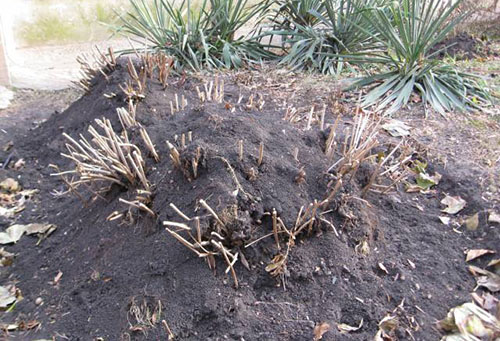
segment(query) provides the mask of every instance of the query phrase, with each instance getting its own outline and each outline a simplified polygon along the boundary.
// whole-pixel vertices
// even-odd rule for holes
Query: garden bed
[[[328,198],[336,179],[327,170],[339,158],[349,130],[356,126],[356,107],[331,83],[320,83],[277,73],[240,73],[206,77],[169,78],[166,89],[155,79],[148,80],[144,98],[137,106],[136,119],[148,133],[160,160],[145,146],[138,127],[129,129],[129,140],[142,149],[149,184],[147,206],[154,214],[125,204],[136,200],[139,185],[113,186],[98,194],[83,191],[81,196],[55,195],[68,189],[49,165],[57,165],[60,170],[72,169],[72,162],[61,155],[67,142],[63,132],[76,139],[97,119],[107,118],[119,134],[120,124],[116,108],[127,107],[126,96],[119,86],[129,79],[126,63],[119,63],[112,73],[94,78],[89,91],[63,112],[53,114],[25,137],[25,132],[14,130],[12,149],[1,153],[2,160],[12,153],[11,167],[22,157],[27,164],[22,168],[1,170],[2,178],[15,178],[23,188],[40,190],[24,203],[24,210],[10,218],[2,217],[2,224],[54,223],[58,228],[37,245],[37,239],[27,235],[5,249],[17,255],[10,266],[2,268],[2,286],[14,285],[19,291],[17,304],[8,312],[2,313],[2,323],[19,326],[8,336],[15,340],[51,338],[76,340],[97,339],[166,340],[170,332],[177,340],[309,340],[330,325],[322,340],[371,340],[379,329],[378,322],[389,314],[399,321],[392,335],[395,339],[432,340],[440,337],[434,322],[446,316],[448,309],[469,300],[476,281],[467,271],[463,252],[468,249],[499,249],[498,225],[487,219],[499,202],[485,199],[487,171],[479,171],[459,157],[449,160],[447,166],[433,158],[427,148],[443,136],[421,136],[412,132],[406,141],[410,159],[429,162],[427,172],[442,174],[438,185],[425,193],[408,193],[402,181],[385,194],[364,192],[377,163],[364,163],[346,185],[310,217],[318,217],[298,234],[287,255],[286,266],[273,277],[274,266],[290,244],[284,229],[280,228],[278,249],[273,231],[278,216],[290,232],[307,208]],[[222,234],[221,243],[239,258],[232,270],[221,255],[215,257],[215,269],[210,269],[205,258],[198,256],[166,230],[171,222],[189,225],[195,233],[194,222],[181,216],[199,217],[201,235],[214,241],[213,232]],[[446,225],[438,218],[446,215],[440,202],[447,195],[462,197],[468,205]],[[387,156],[402,140],[380,129],[375,153]],[[342,112],[335,139],[339,147],[332,160],[324,155],[330,129]],[[462,221],[478,212],[479,224],[474,231],[466,230]],[[212,82],[225,92],[201,101],[197,86],[206,98]],[[486,255],[473,263],[484,267],[494,256]],[[180,166],[176,164],[174,151],[167,141],[180,153]],[[379,178],[379,184],[391,184],[390,178]],[[321,128],[323,103],[328,108]],[[194,172],[193,158],[198,166]]]

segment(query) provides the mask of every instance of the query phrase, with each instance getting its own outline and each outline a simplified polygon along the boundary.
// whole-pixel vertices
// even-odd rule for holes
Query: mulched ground
[[[218,213],[236,205],[238,214],[230,244],[235,248],[272,231],[270,213],[274,207],[287,226],[291,226],[301,206],[326,197],[329,177],[326,171],[331,162],[324,157],[325,134],[314,124],[311,130],[304,130],[305,120],[292,124],[283,120],[286,106],[293,105],[306,115],[312,104],[333,106],[325,122],[332,125],[339,111],[345,112],[341,128],[352,126],[354,110],[348,100],[338,94],[335,83],[275,73],[239,73],[226,76],[225,99],[236,107],[233,113],[225,103],[200,103],[195,88],[203,82],[196,78],[172,78],[166,91],[155,81],[150,81],[145,99],[138,105],[137,118],[147,130],[160,156],[159,164],[147,155],[147,177],[154,186],[151,208],[157,215],[156,219],[135,211],[133,224],[105,221],[112,212],[127,209],[118,199],[132,199],[135,191],[114,186],[101,199],[94,200],[86,193],[87,207],[75,196],[54,197],[53,191],[65,189],[59,178],[51,176],[50,163],[67,170],[72,164],[59,154],[65,150],[63,132],[75,137],[85,133],[94,119],[106,117],[118,128],[116,108],[125,106],[124,97],[118,86],[128,78],[125,68],[120,64],[107,81],[98,77],[91,92],[77,100],[65,112],[56,113],[32,130],[12,129],[13,114],[27,110],[22,105],[5,113],[2,126],[13,146],[0,152],[1,161],[13,153],[12,163],[22,157],[27,163],[20,171],[10,168],[0,171],[0,180],[12,176],[25,188],[41,190],[14,219],[0,218],[4,229],[14,223],[54,223],[59,228],[37,246],[37,239],[26,235],[16,244],[5,248],[16,255],[12,266],[1,268],[1,285],[15,284],[24,296],[10,312],[1,312],[1,323],[39,321],[39,327],[10,333],[8,339],[131,340],[166,340],[168,333],[160,321],[166,320],[177,340],[312,340],[314,326],[326,322],[332,326],[321,340],[373,340],[380,320],[390,312],[400,319],[394,340],[435,340],[441,337],[434,324],[452,307],[468,301],[476,281],[467,271],[463,252],[468,249],[489,249],[499,251],[499,226],[486,221],[488,210],[500,208],[485,192],[492,192],[486,179],[496,181],[498,166],[478,168],[459,154],[440,161],[430,148],[450,137],[413,132],[408,140],[415,157],[430,162],[429,172],[443,175],[437,188],[426,193],[406,193],[404,185],[385,195],[370,193],[362,201],[353,197],[369,178],[370,168],[360,170],[353,182],[337,196],[326,216],[337,228],[338,235],[327,225],[313,227],[312,233],[301,235],[291,250],[285,277],[275,279],[264,269],[278,252],[272,236],[243,250],[249,270],[239,261],[235,267],[240,287],[236,289],[230,276],[224,273],[225,263],[218,258],[216,272],[164,230],[162,221],[182,221],[169,206],[171,202],[188,215],[202,215],[203,231],[209,231],[214,221],[198,204],[204,198]],[[166,142],[192,131],[193,141],[180,154],[191,156],[199,146],[202,154],[198,177],[194,178],[173,166]],[[460,195],[468,204],[454,219],[458,223],[451,227],[441,224],[441,201],[445,195]],[[186,109],[170,116],[170,104],[176,92],[189,100]],[[457,221],[479,212],[479,228],[469,232]],[[381,152],[389,151],[400,140],[381,132]],[[146,316],[146,309],[158,316],[151,327],[137,319]],[[361,325],[359,330],[341,334],[337,324]],[[264,142],[264,163],[257,167],[259,143]],[[244,161],[238,161],[238,140],[244,140]],[[494,256],[485,256],[473,264],[483,266]],[[295,181],[302,167],[305,172],[305,183]],[[243,190],[239,190],[226,161],[230,164]],[[491,128],[490,141],[498,137],[498,126]],[[433,117],[440,125],[449,126],[443,118]],[[245,108],[252,94],[256,104]],[[358,250],[366,241],[370,252]],[[249,175],[251,167],[257,172],[256,179]],[[296,162],[293,149],[300,149]],[[109,100],[103,94],[118,94]],[[260,100],[265,102],[261,110],[257,107]],[[236,105],[241,94],[243,105]],[[51,105],[42,98],[40,104]]]

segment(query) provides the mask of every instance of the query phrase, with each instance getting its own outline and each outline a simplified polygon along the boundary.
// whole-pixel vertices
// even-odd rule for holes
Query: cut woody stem
[[[174,166],[180,169],[181,169],[181,165],[180,154],[174,145],[173,145],[168,141],[166,141],[168,147],[170,151],[170,157],[173,162]]]
[[[263,161],[264,151],[264,144],[262,141],[259,146],[259,154],[257,162],[257,165],[260,167]]]
[[[243,140],[239,140],[238,143],[238,150],[239,160],[240,162],[243,161]]]
[[[278,233],[277,218],[277,213],[275,209],[273,207],[272,216],[273,234],[274,234],[275,242],[277,246],[278,250],[281,250]]]
[[[201,199],[200,198],[199,203],[217,220],[217,222],[223,226],[224,226],[224,224],[220,219],[213,209],[207,204],[205,200]]]

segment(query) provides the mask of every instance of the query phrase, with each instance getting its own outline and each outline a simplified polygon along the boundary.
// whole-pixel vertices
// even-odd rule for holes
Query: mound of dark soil
[[[273,231],[271,213],[274,208],[287,227],[293,226],[301,207],[325,199],[331,177],[326,171],[331,163],[324,155],[325,134],[315,126],[310,131],[283,121],[283,110],[271,96],[226,77],[225,103],[200,103],[196,90],[201,82],[191,78],[172,79],[166,91],[154,80],[149,81],[145,99],[138,106],[137,119],[147,130],[160,156],[158,164],[149,154],[146,158],[147,179],[152,183],[151,209],[158,215],[154,219],[141,211],[133,211],[133,221],[106,221],[110,213],[128,209],[119,199],[134,200],[136,189],[113,186],[100,199],[87,192],[85,206],[76,196],[52,196],[53,190],[65,190],[59,178],[50,176],[49,164],[56,164],[62,169],[71,169],[71,162],[59,154],[65,150],[64,132],[76,138],[97,118],[105,117],[120,131],[116,108],[126,106],[125,98],[118,86],[128,78],[125,66],[119,65],[107,80],[98,76],[90,93],[82,97],[63,113],[53,115],[25,139],[15,141],[15,148],[28,162],[22,171],[6,170],[1,177],[16,176],[24,188],[39,188],[40,192],[17,219],[18,223],[45,222],[56,224],[59,228],[38,246],[30,236],[7,248],[18,255],[11,266],[2,270],[2,283],[16,283],[24,298],[11,312],[2,314],[2,322],[41,321],[40,329],[11,334],[10,339],[65,338],[71,340],[165,340],[168,334],[161,321],[166,320],[177,340],[312,340],[314,326],[326,321],[331,327],[322,340],[371,340],[378,329],[378,322],[389,312],[394,312],[400,320],[396,335],[401,341],[413,337],[420,340],[438,339],[439,332],[432,326],[435,320],[444,317],[449,308],[466,300],[475,282],[464,268],[463,253],[471,238],[480,237],[481,248],[496,248],[499,237],[494,228],[488,228],[481,215],[481,230],[459,234],[439,222],[440,209],[438,192],[418,196],[401,192],[385,195],[369,194],[365,200],[354,195],[369,180],[371,167],[360,169],[357,176],[324,211],[322,217],[335,226],[315,223],[312,230],[299,236],[289,254],[287,272],[275,279],[264,269],[278,253],[273,237],[269,237],[247,248],[242,246]],[[162,221],[183,221],[170,206],[171,202],[189,217],[199,216],[205,234],[212,231],[215,223],[213,216],[198,203],[204,199],[230,227],[226,240],[234,252],[241,252],[246,260],[235,265],[240,287],[235,289],[231,277],[224,273],[226,263],[218,257],[216,271],[211,271],[205,262],[165,231]],[[440,184],[451,194],[461,194],[468,203],[464,215],[484,210],[474,179],[466,177],[457,178],[443,169],[437,170],[444,175]],[[188,106],[173,116],[170,112],[170,102],[175,100],[175,93],[188,99]],[[174,167],[166,141],[173,143],[180,152],[183,168]],[[359,325],[363,327],[351,333],[341,333],[336,324]],[[190,170],[190,161],[197,152],[201,156],[196,177]],[[248,104],[252,95],[256,102],[261,93],[266,103],[261,110]],[[182,145],[181,136],[192,132],[192,141]],[[242,139],[244,148],[243,160],[239,160],[238,143]],[[262,165],[257,164],[261,142],[264,148]],[[297,105],[310,102],[311,98],[297,98]],[[331,125],[336,117],[329,113],[325,120]],[[132,141],[140,145],[140,139],[132,133]],[[3,218],[2,223],[7,228],[12,222]],[[387,149],[395,144],[387,137]]]
[[[481,57],[483,58],[496,54],[490,47],[488,42],[485,42],[465,32],[462,32],[445,40],[438,44],[432,49],[431,53],[434,51],[438,51],[443,50],[436,57],[443,58],[449,56],[458,60],[468,60]]]

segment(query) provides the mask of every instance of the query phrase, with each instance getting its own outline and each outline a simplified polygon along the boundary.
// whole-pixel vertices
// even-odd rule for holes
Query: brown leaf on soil
[[[473,266],[469,266],[469,270],[476,278],[476,282],[478,287],[482,287],[486,288],[492,292],[500,291],[500,276],[492,272]]]
[[[447,195],[441,202],[442,204],[448,206],[444,209],[440,211],[450,214],[455,214],[462,210],[465,206],[466,205],[466,201],[460,197],[458,196],[452,197]]]
[[[494,293],[500,291],[500,276],[492,273],[488,276],[481,276],[477,278],[476,279],[477,285],[486,288],[492,292]]]
[[[386,123],[382,125],[382,129],[386,130],[389,134],[395,137],[401,137],[410,135],[410,131],[411,127],[407,125],[403,122],[398,120],[392,119]]]
[[[51,224],[44,224],[32,223],[34,224],[22,225],[16,224],[9,227],[4,232],[0,232],[0,244],[5,244],[16,243],[25,233],[29,235],[34,234],[43,234],[48,235],[53,232],[56,228],[56,226]]]
[[[472,231],[478,230],[477,229],[479,225],[479,214],[477,213],[469,217],[465,220],[465,225],[467,229],[467,230]]]
[[[375,336],[374,341],[390,341],[397,340],[390,335],[395,331],[399,324],[399,321],[397,317],[392,315],[386,315],[379,323],[379,329]]]
[[[9,266],[12,264],[14,256],[14,254],[8,252],[3,248],[1,248],[0,251],[0,266]]]
[[[390,315],[386,315],[379,323],[379,328],[386,332],[391,332],[395,330],[398,327],[399,323],[399,322],[396,316]]]
[[[16,295],[16,290],[12,288],[8,288],[1,286],[0,287],[0,308],[4,309],[5,308],[6,308],[17,300]]]
[[[324,322],[323,322],[319,324],[317,324],[314,328],[313,333],[314,337],[313,339],[314,341],[321,340],[324,334],[330,330],[330,326],[328,323]]]
[[[466,262],[468,262],[475,259],[487,254],[495,254],[496,252],[492,250],[482,249],[475,249],[473,250],[468,250],[466,253]]]
[[[29,330],[37,328],[42,325],[41,324],[39,321],[35,320],[32,320],[28,322],[25,327],[28,331]]]
[[[26,234],[30,235],[33,234],[49,234],[53,232],[56,228],[56,226],[52,224],[45,224],[34,223],[26,225]]]
[[[500,331],[500,323],[497,318],[485,310],[471,302],[470,302],[451,309],[448,313],[446,318],[437,323],[438,328],[446,332],[455,333],[444,337],[443,340],[477,340],[488,339]]]
[[[500,275],[500,259],[494,259],[488,263],[486,267],[488,268],[492,267],[493,268],[495,273],[499,275]]]
[[[353,332],[357,331],[362,328],[364,320],[362,318],[358,326],[352,326],[342,323],[337,325],[337,327],[341,333],[346,333]]]
[[[489,293],[483,293],[482,297],[480,295],[476,293],[472,293],[471,295],[477,305],[494,315],[495,315],[496,312],[497,318],[498,318],[500,314],[500,306],[498,306],[499,302],[499,301],[496,297]]]
[[[25,225],[22,225],[16,224],[9,227],[4,231],[6,232],[0,232],[0,244],[5,244],[16,243],[22,236],[25,232]]]
[[[7,332],[12,331],[14,331],[18,329],[19,328],[18,324],[13,324],[4,323],[0,324],[0,330]]]
[[[280,275],[284,270],[286,266],[286,259],[287,259],[284,255],[280,254],[279,254],[273,258],[271,262],[271,263],[266,266],[265,271],[270,273],[273,277]]]

